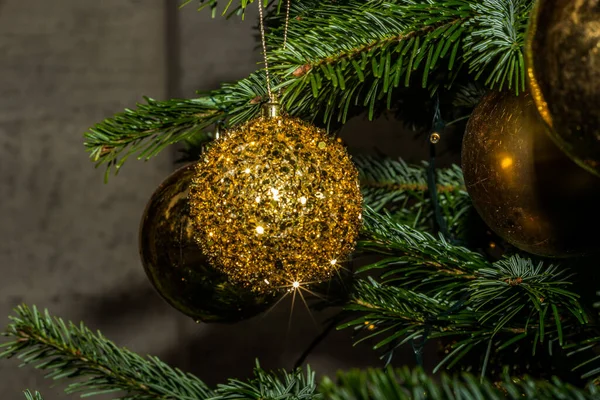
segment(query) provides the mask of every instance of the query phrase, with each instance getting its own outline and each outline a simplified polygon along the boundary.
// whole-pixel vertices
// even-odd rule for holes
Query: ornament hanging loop
[[[277,98],[276,96],[272,96],[270,101],[262,106],[262,116],[266,118],[275,118],[280,116],[281,112],[281,106],[279,102],[278,103]]]

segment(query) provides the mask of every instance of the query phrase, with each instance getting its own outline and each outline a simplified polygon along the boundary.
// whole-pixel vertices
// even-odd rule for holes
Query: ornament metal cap
[[[269,102],[263,105],[262,112],[263,117],[268,118],[275,118],[280,116],[281,112],[281,106],[280,104],[274,96]]]

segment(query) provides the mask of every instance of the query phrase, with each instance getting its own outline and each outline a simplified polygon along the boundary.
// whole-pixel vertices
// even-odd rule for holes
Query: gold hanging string
[[[289,20],[290,8],[290,1],[292,0],[287,0],[286,5],[286,15],[285,19],[284,32],[283,49],[285,49],[286,48],[288,31]]]
[[[263,50],[263,54],[265,69],[267,90],[270,102],[276,102],[272,92],[267,54],[267,48],[266,44],[264,23],[263,8],[260,0],[256,0],[258,6],[259,12],[259,24],[261,36],[261,41]],[[284,33],[283,48],[285,49],[287,43],[288,27],[289,23],[290,3],[291,0],[287,0],[286,5],[286,13],[284,29]]]
[[[259,23],[261,36],[261,40],[263,49],[263,54],[265,67],[266,79],[267,90],[270,102],[275,102],[272,94],[269,73],[267,54],[264,25],[263,18],[263,8],[261,2],[263,0],[256,0],[258,5],[259,13]]]

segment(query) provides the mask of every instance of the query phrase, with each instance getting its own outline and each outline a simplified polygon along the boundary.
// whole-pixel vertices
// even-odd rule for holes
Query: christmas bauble
[[[531,93],[541,115],[549,128],[548,132],[559,147],[581,166],[600,176],[600,94],[600,0],[538,0],[531,14],[526,48],[529,82]]]
[[[223,134],[207,151],[199,162],[190,192],[191,213],[196,227],[196,238],[212,264],[239,284],[255,291],[262,291],[328,279],[334,274],[353,249],[360,227],[362,204],[357,171],[341,143],[316,127],[299,119],[278,114],[276,105],[269,104],[263,115]]]
[[[188,190],[195,169],[193,165],[188,165],[176,171],[165,180],[153,194],[144,212],[140,227],[139,244],[141,259],[147,276],[160,295],[173,307],[197,321],[210,322],[234,322],[251,317],[265,310],[274,299],[273,295],[252,293],[248,290],[229,282],[226,275],[212,268],[193,237],[193,227],[189,217]]]
[[[511,93],[491,93],[482,100],[469,119],[462,146],[462,166],[467,190],[477,211],[492,230],[518,248],[537,255],[557,257],[583,255],[598,248],[600,212],[598,206],[600,199],[600,178],[581,168],[556,147],[545,132],[546,128],[539,116],[531,96],[525,93],[518,97]]]

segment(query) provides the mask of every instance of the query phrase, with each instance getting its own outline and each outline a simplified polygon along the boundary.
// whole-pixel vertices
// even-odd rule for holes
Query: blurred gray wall
[[[129,161],[118,176],[103,184],[103,169],[95,169],[84,150],[82,133],[94,123],[136,103],[144,94],[157,99],[194,96],[194,90],[216,88],[220,82],[238,79],[255,69],[259,57],[253,33],[256,15],[251,11],[245,20],[210,19],[209,12],[197,13],[192,5],[178,11],[174,0],[29,0],[0,0],[0,320],[3,327],[12,308],[20,303],[34,304],[68,320],[82,321],[120,344],[143,354],[150,353],[199,376],[212,385],[229,377],[247,377],[257,356],[266,368],[289,368],[320,330],[303,307],[296,307],[289,330],[290,303],[283,303],[267,315],[234,325],[199,325],[174,311],[155,294],[140,265],[137,247],[137,229],[143,207],[158,184],[175,168],[175,149],[167,150],[149,162]],[[368,124],[359,118],[344,128],[345,139],[352,148],[380,149],[409,156],[413,161],[427,157],[427,146],[424,142],[398,141],[398,123],[383,120]],[[314,350],[308,361],[321,372],[330,373],[340,368],[380,365],[375,353],[365,347],[352,348],[350,332],[335,333]],[[41,372],[29,367],[18,369],[16,360],[0,360],[0,389],[2,400],[22,400],[21,390],[26,388],[42,390],[46,400],[65,399],[61,382],[51,388]],[[316,314],[317,321],[328,315]],[[413,363],[410,357],[399,362]]]

